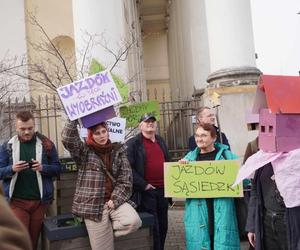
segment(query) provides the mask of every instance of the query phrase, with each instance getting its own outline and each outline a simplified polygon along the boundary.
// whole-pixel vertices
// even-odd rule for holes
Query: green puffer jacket
[[[214,198],[214,250],[240,250],[240,246],[239,233],[237,223],[236,212],[233,198]],[[185,209],[184,222],[185,226],[187,250],[211,250],[208,226],[208,213],[205,199],[187,199],[185,205]],[[228,146],[219,143],[215,143],[215,147],[218,151],[215,160],[230,160],[237,159],[237,156],[228,150]],[[194,151],[189,152],[184,158],[189,161],[195,161],[199,152],[198,146]]]

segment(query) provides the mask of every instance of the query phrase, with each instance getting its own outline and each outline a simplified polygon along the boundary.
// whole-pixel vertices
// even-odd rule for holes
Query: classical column
[[[74,35],[76,47],[79,49],[76,54],[78,59],[82,56],[78,52],[87,46],[87,41],[83,39],[85,33],[98,36],[93,37],[100,43],[93,46],[91,53],[92,57],[108,69],[113,67],[113,72],[126,82],[130,79],[134,82],[130,86],[130,90],[141,89],[143,86],[138,82],[144,79],[132,80],[133,75],[140,75],[141,72],[133,72],[133,68],[140,71],[141,67],[137,67],[136,62],[137,60],[139,65],[143,65],[137,52],[137,47],[141,45],[136,41],[139,39],[138,35],[140,32],[136,10],[136,1],[108,0],[73,0]],[[122,56],[115,65],[117,59],[115,58],[122,54]],[[129,53],[126,52],[122,53],[126,48],[130,48]]]
[[[1,68],[1,61],[3,60],[4,65],[7,63],[9,58],[16,57],[21,60],[27,51],[26,40],[25,15],[25,10],[24,1],[14,0],[9,1],[1,1],[0,18],[1,41],[0,52],[0,70]],[[25,97],[29,89],[27,80],[19,80],[18,78],[14,79],[11,76],[11,80],[7,87],[11,98],[17,97],[21,98]],[[0,82],[0,87],[2,90],[2,84],[8,84],[8,80],[7,82],[4,78],[1,84]],[[4,97],[2,100],[5,104],[7,102]],[[2,92],[6,92],[3,89]]]
[[[243,155],[247,142],[257,135],[254,131],[249,136],[245,122],[245,111],[251,109],[254,95],[258,78],[261,73],[255,66],[255,54],[251,15],[250,0],[229,0],[225,1],[211,0],[205,0],[206,19],[207,23],[210,66],[211,72],[207,79],[209,85],[204,94],[204,103],[211,106],[210,99],[211,94],[216,91],[220,96],[220,105],[219,109],[220,125],[222,129],[228,137],[231,145],[234,152],[241,156]]]
[[[254,40],[253,36],[251,15],[250,2],[249,0],[240,1],[236,0],[221,1],[215,0],[205,0],[205,6],[207,19],[208,35],[211,72],[207,80],[211,87],[255,84],[260,71],[256,68],[255,59]]]
[[[78,59],[81,55],[78,53],[87,46],[87,33],[93,36],[93,38],[101,41],[101,45],[93,46],[91,51],[92,57],[98,60],[102,64],[108,67],[112,66],[115,60],[112,53],[107,51],[104,47],[110,48],[113,53],[118,47],[117,43],[121,41],[122,38],[125,38],[123,1],[118,1],[114,0],[110,1],[100,0],[92,0],[88,1],[82,0],[73,0],[72,4],[73,10],[74,35],[76,47],[78,48],[77,55]],[[120,72],[125,71],[126,73],[126,65],[118,66],[123,69],[119,69]]]

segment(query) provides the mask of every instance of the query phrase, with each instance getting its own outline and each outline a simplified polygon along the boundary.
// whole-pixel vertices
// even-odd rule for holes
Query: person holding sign
[[[78,176],[75,194],[73,200],[72,213],[79,217],[84,218],[86,227],[88,232],[91,246],[93,250],[103,249],[110,250],[114,250],[114,236],[121,236],[137,230],[142,223],[136,211],[128,202],[132,192],[132,171],[126,156],[126,151],[124,145],[110,142],[108,130],[106,123],[102,122],[88,129],[88,135],[85,143],[80,140],[79,134],[77,128],[77,121],[68,121],[65,126],[62,133],[62,141],[65,147],[71,154],[78,167]]]
[[[190,250],[194,249],[227,250],[240,250],[239,232],[237,222],[235,206],[233,198],[197,198],[190,198],[186,200],[184,221],[185,227],[187,249]],[[232,160],[238,157],[230,151],[226,145],[216,142],[217,138],[216,130],[214,126],[210,124],[199,124],[195,132],[195,141],[198,147],[194,150],[189,152],[183,159],[179,160],[179,163],[186,164],[190,161],[203,161],[226,160]]]
[[[168,227],[168,199],[164,197],[164,162],[169,161],[169,156],[168,149],[164,141],[160,136],[156,135],[157,123],[156,118],[151,114],[145,113],[140,119],[140,124],[139,126],[141,133],[130,139],[127,143],[127,152],[128,158],[133,170],[133,179],[134,197],[133,201],[139,205],[141,210],[148,212],[154,216],[154,225],[153,229],[154,243],[154,250],[163,250]]]

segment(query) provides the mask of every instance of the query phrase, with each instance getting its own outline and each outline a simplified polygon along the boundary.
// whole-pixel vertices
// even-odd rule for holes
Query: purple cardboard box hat
[[[300,77],[292,76],[284,76],[262,75],[260,79],[260,84],[257,88],[254,104],[252,112],[258,114],[259,112],[259,148],[264,151],[269,152],[287,152],[300,147]]]
[[[287,152],[295,149],[300,147],[300,114],[275,114],[270,111],[270,109],[261,109],[259,117],[259,148],[267,152]]]
[[[81,118],[80,117],[83,127],[88,128],[100,123],[101,122],[108,120],[114,117],[116,117],[116,114],[113,106],[111,106],[104,109],[98,111],[89,115],[88,115]]]

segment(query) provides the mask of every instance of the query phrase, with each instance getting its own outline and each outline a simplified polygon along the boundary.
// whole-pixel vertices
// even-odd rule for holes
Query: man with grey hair
[[[160,136],[156,134],[157,126],[156,118],[151,114],[144,114],[141,118],[139,127],[141,132],[127,142],[127,156],[133,171],[133,191],[135,199],[131,199],[138,205],[140,210],[148,212],[154,216],[154,225],[153,229],[154,243],[154,250],[163,250],[168,227],[168,199],[164,197],[164,162],[170,161],[168,149],[164,140]]]
[[[215,125],[216,120],[216,116],[213,110],[210,108],[206,106],[199,108],[196,115],[197,121],[197,123],[202,124],[207,123],[212,124],[215,128],[217,133],[217,142],[227,145],[229,147],[228,149],[230,150],[230,146],[228,140],[226,136],[223,132],[220,132],[219,128],[216,126]],[[194,135],[193,134],[190,138],[189,136],[188,146],[189,144],[189,150],[192,151],[197,147]]]

